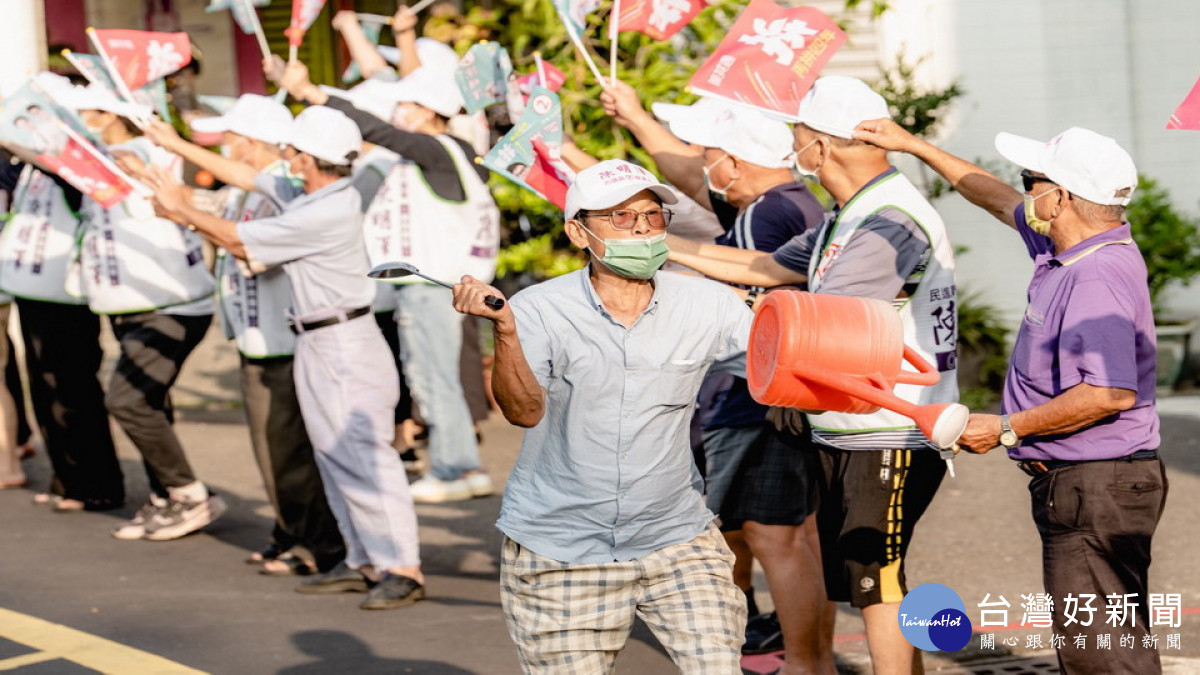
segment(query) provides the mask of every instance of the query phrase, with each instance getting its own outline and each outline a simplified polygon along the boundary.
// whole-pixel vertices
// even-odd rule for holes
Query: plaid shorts
[[[501,592],[506,621],[525,673],[588,675],[613,672],[616,658],[628,638],[636,615],[645,622],[683,673],[740,675],[740,653],[746,622],[745,595],[732,583],[733,556],[716,527],[712,525],[691,541],[667,547],[634,561],[591,564],[567,564],[543,557],[505,537],[502,553]]]

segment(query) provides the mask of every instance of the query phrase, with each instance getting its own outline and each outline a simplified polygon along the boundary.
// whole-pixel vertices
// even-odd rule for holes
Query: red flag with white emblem
[[[191,48],[187,34],[183,32],[170,33],[130,30],[93,30],[94,36],[118,74],[130,90],[136,90],[150,82],[166,76],[180,69],[192,60]]]
[[[622,0],[618,17],[619,32],[636,31],[658,40],[665,40],[676,34],[707,6],[705,0]]]
[[[284,31],[289,39],[289,46],[298,47],[302,42],[306,32],[321,12],[325,4],[325,0],[293,0],[291,22],[289,28]]]
[[[753,0],[738,18],[716,50],[692,77],[688,85],[694,93],[718,97],[791,118],[796,118],[802,98],[834,53],[846,40],[846,36],[828,16],[810,7],[784,8],[768,0]]]
[[[1168,129],[1193,130],[1200,130],[1200,81],[1199,79],[1190,92],[1171,117],[1166,127]]]

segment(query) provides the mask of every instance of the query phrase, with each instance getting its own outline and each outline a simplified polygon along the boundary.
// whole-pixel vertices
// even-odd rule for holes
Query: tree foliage
[[[1168,192],[1154,180],[1145,176],[1139,176],[1139,185],[1125,215],[1131,225],[1132,233],[1146,263],[1151,300],[1156,317],[1162,313],[1161,300],[1163,291],[1173,283],[1188,285],[1200,274],[1200,228],[1196,219],[1187,217],[1173,207]]]

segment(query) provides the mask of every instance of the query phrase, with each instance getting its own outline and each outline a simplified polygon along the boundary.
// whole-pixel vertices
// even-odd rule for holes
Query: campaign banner
[[[545,158],[541,157],[535,147],[535,141],[547,149],[547,154],[561,146],[563,129],[561,105],[557,94],[540,87],[535,87],[521,117],[513,127],[482,159],[483,165],[525,188],[558,205],[560,209],[565,207],[565,188],[560,189],[555,183],[566,184]]]
[[[704,0],[621,0],[620,13],[614,17],[618,23],[618,30],[622,32],[633,31],[640,32],[656,40],[665,40],[676,34],[708,5]]]
[[[77,189],[106,208],[117,204],[132,192],[132,187],[106,157],[88,140],[70,128],[59,116],[75,114],[62,108],[27,84],[0,104],[0,141],[26,149],[47,169],[57,174]]]
[[[377,21],[360,21],[360,25],[363,32],[370,44],[378,46],[382,30],[384,24]],[[362,78],[362,74],[357,62],[352,60],[350,64],[343,73],[341,77],[343,84],[350,84]]]
[[[515,76],[507,50],[497,42],[487,42],[473,45],[462,58],[454,76],[455,81],[464,99],[464,106],[467,114],[474,114],[494,104],[505,102],[510,89],[515,83]]]
[[[536,68],[531,73],[517,77],[517,85],[520,92],[527,96],[531,94],[534,87],[541,86],[552,92],[556,92],[566,83],[566,75],[551,63],[543,61],[542,72],[545,78],[545,83],[541,82],[541,76]]]
[[[130,90],[136,90],[155,80],[162,78],[178,70],[190,62],[192,58],[190,43],[186,32],[168,33],[132,30],[93,30],[95,37],[115,69],[116,73]]]
[[[227,10],[231,11],[235,21],[244,34],[255,34],[258,22],[254,14],[254,8],[268,5],[271,0],[210,0],[210,4],[204,10],[208,13]]]
[[[1200,80],[1198,80],[1182,103],[1177,108],[1168,122],[1166,129],[1193,130],[1200,130]]]
[[[769,0],[752,0],[714,52],[688,82],[693,93],[717,97],[795,119],[802,99],[830,58],[846,40],[846,36],[828,16],[810,7],[784,8]]]
[[[304,35],[323,9],[326,0],[293,0],[291,22],[285,33],[289,39],[289,45],[296,48],[302,43]]]

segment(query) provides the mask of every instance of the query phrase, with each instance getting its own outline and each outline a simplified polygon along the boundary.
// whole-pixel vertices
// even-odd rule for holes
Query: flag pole
[[[413,13],[418,13],[432,4],[438,0],[419,0],[421,1],[414,5],[410,8]]]
[[[535,61],[538,78],[542,88],[548,88],[548,87],[544,62],[540,52],[534,52],[533,55]]]
[[[604,87],[604,80],[603,75],[590,55],[584,46],[579,35],[576,34],[570,21],[564,13],[560,10],[558,13],[566,28],[569,37],[576,48],[595,77],[598,84]]]
[[[270,49],[258,16],[256,10],[249,0],[235,0],[233,1],[241,3],[245,11],[252,22],[257,41],[264,58],[269,58],[271,54]]]
[[[621,0],[614,0],[610,21],[610,76],[612,81],[617,81],[618,43]]]

